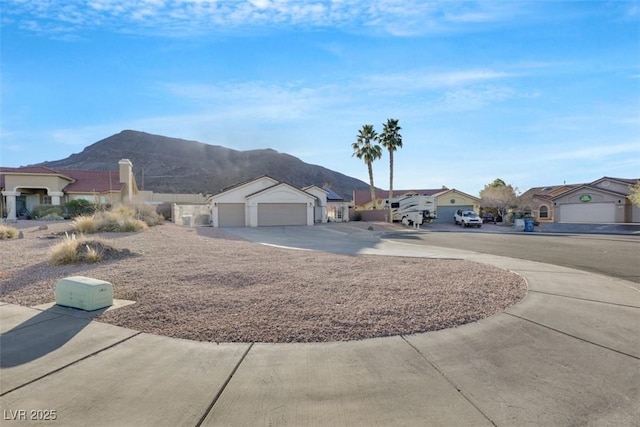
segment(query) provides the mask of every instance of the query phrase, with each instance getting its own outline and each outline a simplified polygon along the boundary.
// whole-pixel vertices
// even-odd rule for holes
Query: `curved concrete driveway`
[[[477,253],[380,240],[381,232],[341,226],[233,230],[246,238],[270,244],[311,249],[407,256],[461,258],[493,265],[523,274],[529,284],[529,296],[503,313],[459,328],[428,333],[348,342],[308,344],[216,344],[185,341],[136,332],[75,317],[62,310],[38,310],[6,304],[0,307],[2,333],[1,402],[5,423],[14,418],[45,415],[31,410],[54,411],[60,425],[156,425],[267,426],[276,425],[385,426],[394,425],[493,426],[638,425],[640,414],[640,292],[637,284],[556,266]]]

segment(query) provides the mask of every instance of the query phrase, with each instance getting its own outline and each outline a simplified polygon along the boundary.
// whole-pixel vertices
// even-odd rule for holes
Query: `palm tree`
[[[402,137],[399,132],[401,128],[398,123],[398,119],[388,119],[387,121],[383,126],[383,130],[380,136],[381,143],[389,152],[390,172],[389,195],[389,202],[390,204],[393,197],[393,179],[394,161],[393,154],[398,148],[402,148]],[[393,219],[390,211],[390,223]]]
[[[373,177],[372,162],[382,157],[382,151],[380,146],[376,144],[379,138],[377,133],[372,125],[367,124],[362,127],[357,136],[357,141],[351,145],[354,151],[353,155],[360,159],[363,159],[368,168],[371,194],[371,199],[373,203],[373,207],[375,210],[375,190]]]

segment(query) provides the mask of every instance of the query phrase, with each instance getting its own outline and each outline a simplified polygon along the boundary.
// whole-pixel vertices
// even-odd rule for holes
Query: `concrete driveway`
[[[635,283],[541,263],[451,249],[386,242],[379,237],[387,225],[368,230],[353,224],[340,227],[304,227],[231,230],[244,238],[268,244],[317,250],[340,246],[356,253],[468,259],[515,271],[527,279],[530,291],[524,300],[500,314],[462,327],[429,333],[347,342],[304,344],[213,344],[165,338],[96,322],[63,310],[27,308],[9,304],[0,304],[0,401],[4,423],[11,425],[43,424],[46,417],[64,426],[199,426],[268,426],[272,425],[319,426],[480,426],[638,425],[640,414],[640,290]]]

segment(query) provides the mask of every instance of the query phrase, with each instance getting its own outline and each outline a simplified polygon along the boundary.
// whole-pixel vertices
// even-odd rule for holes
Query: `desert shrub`
[[[135,206],[136,213],[136,217],[141,220],[145,222],[149,226],[155,226],[163,223],[164,219],[163,215],[157,212],[156,207],[144,203],[140,203]]]
[[[145,204],[134,206],[122,204],[107,211],[100,210],[90,215],[83,215],[76,217],[72,224],[74,231],[81,233],[112,232],[131,232],[144,231],[150,226],[158,225],[163,222],[163,217],[157,213],[153,207]]]
[[[50,213],[38,219],[45,221],[55,221],[64,220],[64,217],[58,215],[54,213]]]
[[[98,228],[97,219],[96,221],[95,215],[81,215],[76,217],[73,221],[71,225],[74,230],[79,233],[85,233],[89,234],[91,233],[95,233]]]
[[[156,205],[156,211],[163,219],[164,220],[171,220],[172,216],[172,204],[168,203],[162,203],[158,205]]]
[[[135,217],[136,215],[136,209],[132,206],[128,204],[121,204],[112,208],[109,212],[110,212],[119,216],[124,217]]]
[[[130,232],[143,231],[149,228],[147,224],[143,221],[134,217],[135,211],[124,208],[122,208],[115,211],[104,212],[100,212],[95,215],[98,222],[98,227],[97,231],[106,232]]]
[[[19,233],[19,232],[16,228],[4,225],[0,225],[0,240],[14,239],[18,237]]]
[[[33,207],[31,211],[31,215],[33,218],[46,220],[44,219],[48,218],[63,219],[65,214],[65,210],[63,206],[55,205],[38,205]]]
[[[81,253],[84,253],[84,260],[85,260],[89,263],[95,263],[101,261],[102,257],[102,253],[99,249],[88,244],[85,244],[84,247],[87,250]]]
[[[67,210],[68,215],[73,218],[79,216],[92,214],[98,210],[100,206],[87,200],[83,199],[75,199],[66,203],[65,206]]]
[[[74,234],[65,234],[65,239],[51,248],[50,261],[51,265],[62,265],[79,262],[95,263],[101,261],[107,251],[112,252],[118,252],[118,250],[110,243],[103,239],[90,239],[83,236],[78,237]]]
[[[50,263],[54,265],[62,265],[77,262],[79,258],[77,253],[78,241],[75,234],[66,234],[65,239],[51,248]]]

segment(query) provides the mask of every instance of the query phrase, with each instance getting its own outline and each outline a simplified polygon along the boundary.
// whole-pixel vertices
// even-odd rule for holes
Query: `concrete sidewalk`
[[[336,229],[324,240],[301,228],[298,236],[291,230],[287,239],[277,236],[262,243],[289,245],[307,241],[307,250],[335,244],[337,239],[361,239],[357,246],[359,253],[459,258],[485,263],[518,272],[529,281],[529,295],[505,312],[458,328],[429,333],[346,342],[305,344],[219,344],[194,342],[151,335],[66,315],[54,310],[39,310],[7,304],[0,305],[0,388],[3,425],[43,424],[33,418],[55,417],[60,426],[258,426],[262,425],[327,426],[490,426],[639,425],[640,415],[640,292],[638,284],[551,265],[470,252],[384,241],[357,229]]]

